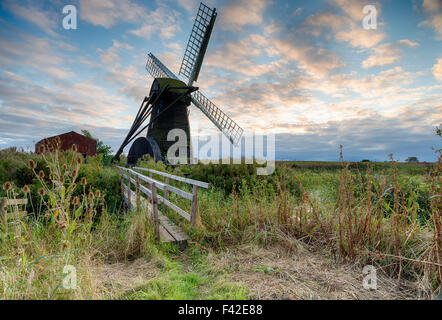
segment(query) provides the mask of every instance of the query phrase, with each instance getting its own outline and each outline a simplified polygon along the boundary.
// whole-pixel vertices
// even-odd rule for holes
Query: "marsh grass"
[[[40,156],[23,154],[14,150],[0,151],[1,195],[11,199],[28,197],[28,217],[19,216],[10,207],[0,223],[0,296],[5,299],[89,299],[111,298],[134,299],[179,299],[222,298],[243,299],[248,297],[248,289],[228,281],[228,271],[215,271],[204,252],[209,251],[217,255],[230,247],[249,244],[264,247],[279,246],[292,253],[296,251],[297,244],[301,241],[329,253],[337,263],[345,261],[361,265],[372,264],[396,279],[399,289],[403,279],[414,281],[423,298],[435,295],[441,284],[441,255],[442,245],[441,222],[441,159],[430,169],[408,170],[407,175],[393,158],[388,166],[365,165],[357,168],[341,160],[339,169],[313,169],[279,165],[274,175],[260,178],[254,175],[256,167],[234,168],[210,166],[202,169],[201,165],[187,168],[173,168],[148,160],[141,161],[138,165],[206,181],[213,181],[211,190],[200,190],[198,197],[199,222],[195,228],[166,208],[159,208],[185,230],[191,237],[192,245],[188,247],[191,271],[179,263],[182,254],[175,248],[156,244],[153,239],[152,224],[144,211],[123,212],[119,177],[116,169],[103,167],[101,160],[90,158],[86,165],[74,150],[62,153],[55,150]],[[124,293],[115,292],[103,285],[94,271],[97,265],[109,265],[141,259],[156,261],[159,274],[145,283]],[[72,264],[77,270],[77,290],[63,289],[63,267]],[[170,193],[170,199],[186,211],[190,211],[190,202]],[[191,192],[189,185],[172,181],[175,186]],[[225,182],[231,176],[235,178]]]
[[[320,171],[287,166],[280,166],[273,176],[262,178],[256,176],[241,180],[239,185],[231,187],[230,183],[209,176],[221,171],[221,177],[229,177],[228,169],[223,165],[218,170],[215,164],[203,169],[198,166],[180,169],[162,168],[173,173],[199,179],[203,181],[214,181],[215,186],[209,191],[200,191],[198,206],[201,222],[197,228],[193,229],[173,213],[164,209],[172,219],[181,225],[197,242],[215,249],[220,249],[241,244],[256,243],[263,246],[269,246],[277,243],[293,251],[295,241],[300,239],[319,248],[327,247],[336,261],[352,261],[362,265],[373,264],[397,280],[397,286],[401,287],[401,279],[413,280],[423,296],[430,297],[439,291],[442,283],[441,272],[441,179],[440,175],[441,159],[430,168],[426,166],[413,171],[407,164],[406,172],[392,156],[389,165],[365,164],[359,168],[342,160],[338,169]],[[183,209],[190,210],[190,204],[185,201],[175,198]],[[144,161],[139,166],[150,167],[154,165],[152,161]],[[242,170],[239,166],[230,173],[234,176]],[[227,192],[223,185],[233,192]],[[246,171],[252,172],[253,166]],[[182,189],[187,186],[178,184]]]

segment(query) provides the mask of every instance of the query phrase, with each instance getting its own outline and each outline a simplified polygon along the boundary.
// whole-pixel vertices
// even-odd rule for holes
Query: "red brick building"
[[[70,132],[51,137],[43,139],[36,143],[35,147],[35,151],[38,155],[40,152],[40,146],[45,146],[45,150],[49,149],[50,151],[52,145],[55,145],[58,137],[60,140],[60,150],[63,151],[70,150],[74,144],[77,146],[77,151],[82,154],[86,156],[95,156],[97,153],[97,141],[72,131]]]

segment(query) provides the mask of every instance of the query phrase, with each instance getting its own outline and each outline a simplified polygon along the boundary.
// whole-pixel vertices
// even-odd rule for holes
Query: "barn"
[[[58,138],[60,139],[60,150],[64,151],[72,149],[72,145],[76,145],[78,152],[86,156],[95,156],[97,153],[97,141],[93,139],[87,137],[81,134],[72,131],[70,132],[51,137],[45,138],[36,143],[35,148],[35,152],[40,155],[41,151],[41,146],[47,146],[44,150],[51,149],[50,145],[54,145]]]

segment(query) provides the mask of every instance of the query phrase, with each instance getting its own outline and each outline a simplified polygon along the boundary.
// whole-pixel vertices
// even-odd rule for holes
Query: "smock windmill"
[[[165,161],[168,149],[176,141],[168,141],[167,136],[172,129],[183,129],[187,136],[187,157],[190,161],[191,154],[190,127],[188,115],[188,107],[192,104],[202,111],[219,130],[229,139],[231,143],[237,146],[243,133],[243,129],[205,96],[200,92],[198,87],[191,86],[198,78],[217,14],[216,9],[212,9],[201,3],[191,32],[178,75],[187,80],[187,84],[170,71],[160,60],[151,53],[148,54],[146,69],[154,79],[149,96],[144,98],[130,131],[113,159],[118,159],[125,147],[147,128],[147,136],[138,138],[133,142],[128,155],[128,165],[134,165],[142,155],[148,154],[157,161]],[[149,116],[149,122],[140,129]]]

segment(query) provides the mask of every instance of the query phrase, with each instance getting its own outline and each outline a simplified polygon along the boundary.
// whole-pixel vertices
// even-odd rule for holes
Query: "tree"
[[[408,157],[405,161],[409,163],[414,163],[419,162],[418,158],[416,157]]]
[[[97,141],[97,154],[102,154],[103,156],[103,160],[109,157],[113,151],[111,147],[112,146],[105,145],[103,141],[102,141],[97,138],[93,137],[89,131],[87,130],[82,130],[83,135],[89,138],[93,139]]]

